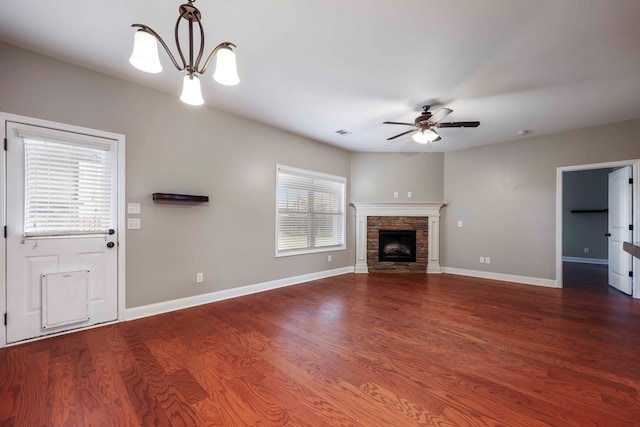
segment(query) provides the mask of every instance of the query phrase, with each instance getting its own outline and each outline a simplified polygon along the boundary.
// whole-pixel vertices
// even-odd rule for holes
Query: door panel
[[[632,256],[623,250],[623,242],[632,242],[632,231],[628,229],[632,221],[632,185],[628,182],[632,176],[632,166],[625,166],[609,174],[608,217],[609,249],[609,285],[629,295],[632,293],[632,278],[628,275],[632,268]]]
[[[111,194],[110,221],[112,230],[116,230],[117,220],[117,141],[21,124],[7,122],[7,140],[6,169],[7,173],[6,208],[7,237],[6,241],[7,281],[7,342],[15,342],[44,335],[105,322],[117,319],[117,279],[118,235],[117,231],[110,235],[106,233],[77,235],[24,237],[25,205],[25,171],[24,140],[21,136],[25,132],[55,137],[57,142],[64,141],[67,136],[73,145],[84,144],[106,150],[111,158]],[[72,324],[43,328],[42,286],[44,274],[89,270],[89,319],[77,321]],[[79,199],[78,194],[69,194],[69,200],[77,204]],[[108,249],[107,242],[115,242],[114,247]],[[50,301],[59,301],[54,297]],[[59,306],[50,309],[59,310]]]

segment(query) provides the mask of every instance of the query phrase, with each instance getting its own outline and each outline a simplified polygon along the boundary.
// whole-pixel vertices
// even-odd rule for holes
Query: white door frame
[[[633,198],[632,202],[633,210],[633,221],[634,225],[633,236],[633,243],[638,245],[639,233],[638,228],[640,225],[640,183],[639,179],[640,171],[640,159],[632,159],[634,160],[619,161],[591,164],[557,167],[556,174],[556,287],[563,288],[562,238],[563,202],[563,173],[566,172],[595,169],[614,168],[624,166],[632,166],[633,188]],[[632,291],[633,298],[640,299],[640,281],[637,276],[640,274],[640,260],[633,256],[632,265],[635,277],[633,278]]]
[[[6,122],[9,121],[51,128],[66,131],[91,135],[116,140],[118,151],[117,165],[118,169],[117,184],[118,197],[117,202],[118,250],[117,272],[118,284],[117,321],[125,320],[125,258],[126,211],[125,178],[125,139],[124,135],[81,127],[23,116],[0,112],[0,122],[3,144],[6,137]],[[6,341],[6,327],[4,323],[4,314],[7,310],[6,293],[6,239],[0,245],[0,348],[7,346]],[[0,215],[2,219],[2,226],[6,225],[6,171],[4,166],[6,162],[6,153],[5,149],[0,149]],[[46,338],[57,335],[74,332],[84,328],[80,328],[55,334],[47,335]],[[21,341],[17,344],[40,339],[45,337],[39,337],[31,340]]]

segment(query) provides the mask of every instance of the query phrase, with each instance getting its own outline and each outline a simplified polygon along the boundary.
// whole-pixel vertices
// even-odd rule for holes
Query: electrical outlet
[[[394,192],[394,198],[396,198],[396,200],[399,196],[399,194],[396,190],[396,192]]]
[[[139,218],[128,218],[127,221],[127,229],[131,229],[132,230],[137,229],[141,229],[141,219]]]
[[[407,198],[411,199],[412,197],[412,192],[410,191],[408,192],[407,193]]]
[[[485,257],[480,257],[479,262],[482,264],[486,263],[485,262]]]
[[[463,222],[464,221],[460,220],[457,222],[457,226],[460,228],[464,227],[463,226]]]
[[[196,283],[203,283],[204,279],[204,276],[202,272],[200,272],[196,274]]]
[[[584,249],[584,253],[588,253],[590,252],[590,248],[586,247]]]
[[[485,257],[485,264],[490,264],[491,262],[491,261],[490,257]]]
[[[332,255],[328,255],[327,260],[328,258],[328,262],[332,262]]]

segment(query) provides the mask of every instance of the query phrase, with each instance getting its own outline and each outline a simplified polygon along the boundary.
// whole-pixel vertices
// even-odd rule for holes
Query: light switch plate
[[[132,230],[137,229],[141,229],[141,219],[139,218],[128,218],[127,221],[127,228]]]
[[[461,228],[463,227],[463,221],[459,220],[457,224],[458,227]]]
[[[412,198],[412,192],[410,191],[408,192],[407,193],[407,198]]]
[[[130,214],[140,214],[141,212],[141,207],[140,203],[128,203],[127,206],[127,213]]]

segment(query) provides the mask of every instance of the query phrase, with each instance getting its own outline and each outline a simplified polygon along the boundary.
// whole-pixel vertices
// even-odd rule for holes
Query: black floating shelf
[[[571,210],[571,213],[604,213],[608,212],[608,209],[585,209],[581,210]]]
[[[154,201],[162,201],[183,202],[200,203],[204,203],[209,202],[209,196],[191,195],[180,194],[164,193],[153,193],[152,197]]]

